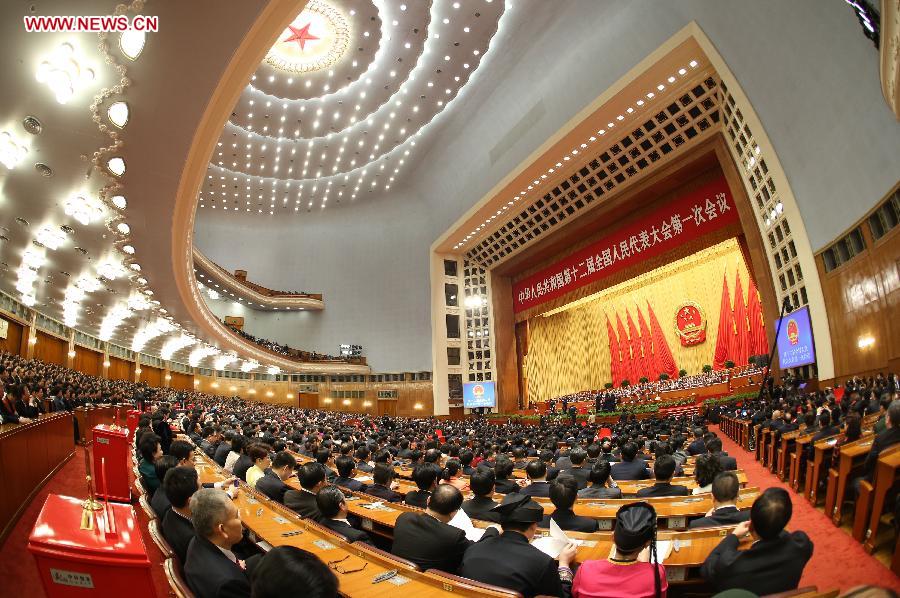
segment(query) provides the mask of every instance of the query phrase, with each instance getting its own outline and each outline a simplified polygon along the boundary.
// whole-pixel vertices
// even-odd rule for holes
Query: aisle
[[[801,580],[801,587],[815,585],[821,591],[840,588],[843,592],[855,586],[869,584],[889,587],[900,592],[900,579],[893,572],[863,550],[861,545],[848,534],[837,527],[820,510],[813,508],[809,502],[791,489],[754,459],[752,454],[739,446],[719,430],[715,430],[722,441],[724,450],[737,459],[739,467],[745,471],[750,486],[757,486],[762,490],[774,486],[782,487],[790,492],[793,505],[793,515],[789,528],[806,532],[812,540],[814,547],[813,557],[807,565]]]
[[[78,497],[86,497],[85,467],[83,449],[79,448],[75,454],[40,491],[34,498],[0,548],[0,577],[3,581],[4,587],[15,588],[16,594],[36,597],[45,595],[34,558],[27,549],[27,541],[34,524],[48,494],[52,493]],[[167,596],[170,590],[161,563],[161,554],[147,532],[147,519],[140,507],[135,502],[135,508],[142,533],[143,540],[151,562],[151,568],[158,596]]]

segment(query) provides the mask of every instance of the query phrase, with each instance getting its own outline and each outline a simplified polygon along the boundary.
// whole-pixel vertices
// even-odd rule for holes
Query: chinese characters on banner
[[[656,211],[554,264],[514,284],[513,289],[514,312],[518,312],[533,307],[603,278],[643,260],[666,252],[685,243],[738,221],[738,214],[726,181],[723,177],[708,183],[686,195],[670,202]]]

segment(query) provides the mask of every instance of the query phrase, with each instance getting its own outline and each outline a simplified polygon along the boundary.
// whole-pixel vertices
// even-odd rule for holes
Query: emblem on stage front
[[[675,313],[674,324],[677,333],[683,346],[693,346],[705,342],[706,338],[706,317],[701,307],[697,304],[693,302],[686,302],[679,306]]]

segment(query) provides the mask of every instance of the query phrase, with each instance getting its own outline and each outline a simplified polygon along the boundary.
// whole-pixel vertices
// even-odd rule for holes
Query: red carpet
[[[86,497],[85,469],[83,454],[80,449],[41,490],[32,501],[0,548],[0,576],[4,586],[18,595],[35,597],[45,595],[34,558],[27,550],[27,543],[31,530],[48,494],[52,493],[78,497]],[[135,509],[145,545],[151,564],[151,569],[158,597],[169,596],[169,587],[161,563],[163,558],[156,545],[147,533],[147,519],[140,507],[135,502]]]
[[[842,592],[859,585],[879,585],[900,592],[900,579],[892,571],[862,549],[862,545],[854,540],[849,534],[837,527],[819,510],[812,507],[810,503],[792,490],[753,458],[752,454],[739,446],[722,433],[718,433],[725,451],[737,459],[739,467],[746,472],[749,485],[758,487],[763,490],[773,486],[782,487],[790,492],[793,504],[793,516],[789,526],[792,530],[802,530],[808,534],[814,545],[813,556],[804,571],[800,586],[817,586],[820,591],[840,588]]]

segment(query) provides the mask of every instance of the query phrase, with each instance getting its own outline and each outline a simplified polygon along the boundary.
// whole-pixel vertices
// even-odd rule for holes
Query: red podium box
[[[108,498],[112,501],[131,502],[131,492],[129,472],[130,462],[130,447],[127,431],[122,428],[101,424],[93,427],[93,473],[95,490],[99,498]]]
[[[129,431],[129,437],[134,439],[134,435],[138,426],[139,421],[141,413],[141,411],[135,410],[128,410],[126,414],[126,426]]]
[[[149,561],[133,508],[129,505],[108,503],[112,521],[107,525],[105,510],[93,511],[83,518],[82,499],[50,494],[46,500],[29,538],[28,548],[36,560],[45,594],[50,598],[75,598],[101,596],[126,596],[130,598],[156,598]],[[87,521],[91,529],[82,529]]]

